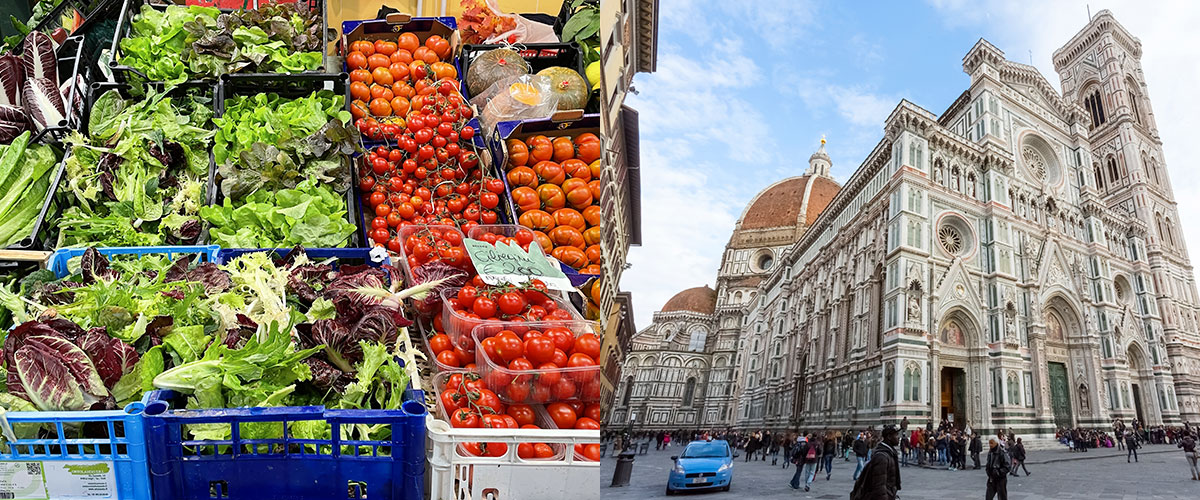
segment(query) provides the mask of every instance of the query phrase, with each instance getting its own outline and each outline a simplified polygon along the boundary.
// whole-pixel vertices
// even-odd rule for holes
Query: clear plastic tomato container
[[[455,311],[447,299],[454,297],[458,294],[458,289],[445,289],[441,292],[442,316],[442,326],[445,332],[454,344],[469,352],[474,352],[475,343],[471,337],[472,330],[478,326],[485,323],[510,324],[520,324],[516,322],[509,322],[498,320],[486,320],[470,318]],[[568,311],[575,320],[584,321],[583,316],[567,301],[552,294],[546,294],[550,299],[554,301],[558,308]]]
[[[430,338],[434,335],[441,333],[432,327],[432,320],[427,323],[422,323],[421,336],[424,345],[425,351],[432,363],[435,367],[437,372],[458,371],[464,371],[466,364],[474,362],[474,358],[466,360],[461,360],[461,366],[454,366],[443,363],[439,361],[436,354],[432,349]]]
[[[467,233],[467,237],[478,240],[485,234],[493,234],[505,237],[512,237],[516,235],[518,231],[523,230],[533,233],[533,229],[517,224],[481,224],[471,228],[471,230]]]
[[[573,344],[580,336],[595,335],[598,343],[603,333],[599,324],[595,322],[577,320],[516,323],[483,323],[473,328],[472,335],[475,342],[476,369],[483,378],[487,387],[493,391],[506,403],[533,403],[542,404],[560,401],[596,402],[600,400],[600,368],[596,359],[592,358],[595,365],[546,369],[513,369],[499,364],[487,355],[482,343],[487,338],[496,336],[506,330],[516,333],[522,340],[522,349],[526,346],[527,332],[536,330],[544,333],[549,330],[568,331],[573,334],[572,349],[562,353],[569,358],[574,353]]]
[[[535,404],[527,404],[535,413],[534,424],[540,429],[479,429],[482,433],[493,432],[507,434],[517,434],[522,438],[522,442],[538,443],[539,434],[546,434],[550,431],[558,431],[559,429],[543,405]],[[450,377],[455,374],[461,374],[465,376],[474,376],[474,373],[460,370],[441,372],[434,376],[433,381],[437,402],[436,414],[437,418],[449,424],[451,417],[442,400],[443,389]],[[517,453],[516,446],[508,446],[505,454],[494,458],[499,459],[510,453],[512,458],[521,462],[559,461],[564,459],[569,448],[577,461],[586,459],[573,452],[574,448],[562,443],[546,443],[554,452],[553,456],[538,458],[520,458]],[[464,456],[479,457],[467,451],[467,443],[461,442],[456,446],[456,452]],[[486,442],[490,444],[495,444],[485,441],[487,436],[479,436],[475,442]]]
[[[451,231],[456,233],[461,242],[463,235],[458,228],[448,225],[406,225],[398,228],[398,236],[402,242],[407,240],[409,236],[424,231]],[[402,245],[399,259],[400,267],[404,274],[406,287],[410,287],[420,283],[422,266],[412,267],[409,261],[409,251]],[[440,296],[435,296],[423,301],[412,300],[414,309],[420,317],[428,318],[437,315],[442,308]],[[469,263],[469,256],[466,256],[468,267],[465,271],[468,279],[475,274]],[[465,257],[466,252],[464,247],[463,252]]]

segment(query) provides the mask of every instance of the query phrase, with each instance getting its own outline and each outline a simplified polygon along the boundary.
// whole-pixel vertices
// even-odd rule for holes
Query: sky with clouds
[[[1143,67],[1187,241],[1195,259],[1200,258],[1200,172],[1192,159],[1200,157],[1200,142],[1189,136],[1200,122],[1200,34],[1200,1],[1126,1],[928,0],[924,2],[849,2],[802,0],[660,0],[657,72],[637,75],[627,103],[640,112],[643,245],[631,249],[621,288],[632,292],[637,328],[649,326],[653,313],[680,289],[714,284],[722,251],[743,208],[756,193],[781,178],[802,174],[822,135],[826,136],[835,179],[845,182],[882,137],[883,120],[902,97],[940,115],[970,83],[960,64],[963,57],[981,36],[1004,51],[1009,60],[1034,64],[1056,89],[1060,85],[1050,55],[1088,22],[1088,3],[1093,13],[1106,8],[1143,44]]]

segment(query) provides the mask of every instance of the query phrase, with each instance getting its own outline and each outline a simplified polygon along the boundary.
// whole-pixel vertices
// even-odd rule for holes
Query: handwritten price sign
[[[498,241],[494,246],[489,243],[468,238],[463,240],[464,245],[476,270],[484,282],[490,285],[497,285],[505,283],[522,284],[534,277],[544,282],[548,288],[563,291],[570,291],[574,289],[569,280],[556,263],[547,258],[538,244],[530,244],[528,253],[519,246]]]

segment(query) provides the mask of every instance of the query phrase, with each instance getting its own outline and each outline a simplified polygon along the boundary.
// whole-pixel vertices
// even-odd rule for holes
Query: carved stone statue
[[[976,182],[970,181],[967,184],[967,195],[972,198],[974,198],[976,194]]]
[[[934,170],[934,182],[940,185],[943,184],[943,167],[939,164]]]
[[[919,294],[919,292],[910,290],[908,297],[907,318],[908,322],[919,322],[921,318],[921,300]]]
[[[1025,242],[1024,251],[1025,256],[1028,258],[1030,272],[1031,276],[1037,276],[1040,264],[1040,258],[1038,246],[1035,240],[1030,239]]]

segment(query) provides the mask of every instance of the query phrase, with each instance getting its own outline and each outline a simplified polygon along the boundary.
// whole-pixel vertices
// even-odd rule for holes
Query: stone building
[[[902,100],[886,120],[883,138],[820,213],[788,243],[746,236],[749,260],[731,259],[729,249],[720,272],[713,320],[717,343],[706,347],[712,356],[733,354],[733,391],[729,397],[705,400],[734,406],[730,419],[706,410],[700,426],[754,428],[814,428],[874,425],[907,417],[918,422],[944,419],[979,429],[1013,428],[1017,433],[1050,436],[1057,426],[1107,426],[1116,416],[1156,425],[1200,420],[1200,357],[1196,289],[1140,59],[1141,43],[1103,10],[1052,57],[1061,82],[1061,95],[1034,67],[1007,60],[1002,51],[981,38],[961,61],[971,84],[941,116]],[[646,366],[636,346],[627,359],[668,376],[666,367]],[[662,327],[657,317],[639,336]],[[706,377],[718,377],[715,364]]]

